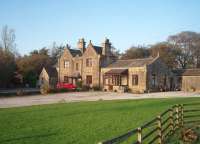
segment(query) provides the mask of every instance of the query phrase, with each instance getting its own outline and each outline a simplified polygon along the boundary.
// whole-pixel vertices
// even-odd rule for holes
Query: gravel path
[[[25,106],[37,105],[46,104],[56,103],[63,102],[70,102],[85,101],[89,101],[108,100],[127,99],[135,99],[154,98],[164,98],[183,97],[200,97],[200,93],[194,93],[196,92],[189,93],[183,92],[179,91],[181,92],[163,92],[140,94],[123,93],[105,92],[79,92],[61,93],[57,94],[41,95],[28,96],[18,97],[4,97],[0,98],[0,108],[18,107]]]

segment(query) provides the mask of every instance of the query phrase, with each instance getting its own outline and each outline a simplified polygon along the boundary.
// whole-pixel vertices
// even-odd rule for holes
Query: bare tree
[[[121,59],[132,59],[143,58],[151,56],[150,55],[149,49],[145,47],[141,46],[132,46],[132,47],[126,50],[124,54],[123,53]]]
[[[156,43],[156,44],[151,46],[149,50],[151,55],[151,56],[156,57],[158,54],[159,52],[160,57],[162,60],[162,61],[166,63],[168,67],[172,68],[176,68],[176,64],[177,65],[175,60],[176,58],[176,53],[177,53],[173,47],[167,42],[159,42],[161,43]]]
[[[15,50],[16,45],[15,42],[15,33],[13,29],[9,29],[8,26],[4,26],[1,31],[0,40],[0,73],[1,73],[0,78],[0,87],[4,87],[9,86],[12,78],[13,78],[14,74],[15,70],[16,72],[15,55],[17,54]]]
[[[177,54],[176,60],[179,65],[180,68],[196,67],[195,64],[195,60],[197,57],[195,58],[194,56],[198,49],[197,47],[197,43],[199,35],[199,34],[194,32],[186,31],[187,32],[182,32],[178,34],[171,36],[169,36],[168,40],[172,45],[175,50],[176,48]]]
[[[53,42],[51,48],[50,47],[51,52],[51,56],[50,54],[52,61],[52,63],[53,65],[57,63],[58,58],[60,57],[64,50],[65,46],[64,47],[61,43],[61,45],[57,45],[56,42]]]
[[[14,29],[9,29],[7,25],[3,26],[1,33],[1,38],[0,47],[1,47],[6,51],[14,52],[16,47],[15,40],[16,36],[15,38],[15,33]]]

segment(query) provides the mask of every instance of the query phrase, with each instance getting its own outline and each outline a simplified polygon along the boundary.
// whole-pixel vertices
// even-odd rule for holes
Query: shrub
[[[88,91],[90,88],[91,87],[87,85],[83,85],[81,89],[83,91]]]
[[[17,96],[21,96],[25,94],[24,93],[22,89],[18,90],[17,90],[16,94]]]
[[[70,90],[63,88],[62,89],[58,89],[59,92],[69,92]]]
[[[50,91],[50,89],[48,85],[44,84],[40,87],[40,93],[44,95],[49,93]]]
[[[81,80],[82,81],[77,81],[76,84],[77,88],[82,88],[83,86],[83,81]]]
[[[51,89],[50,88],[49,93],[59,93],[71,91],[69,90],[64,88],[60,89],[54,88],[56,89]]]
[[[193,86],[191,86],[190,89],[192,92],[196,91],[196,88]]]
[[[95,91],[100,91],[102,89],[98,86],[94,86],[93,89]]]

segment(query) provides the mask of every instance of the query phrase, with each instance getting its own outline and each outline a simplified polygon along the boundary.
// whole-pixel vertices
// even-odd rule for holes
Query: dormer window
[[[92,58],[87,58],[86,61],[86,67],[92,67]]]
[[[69,66],[69,62],[70,61],[66,60],[64,62],[64,68],[68,68]]]

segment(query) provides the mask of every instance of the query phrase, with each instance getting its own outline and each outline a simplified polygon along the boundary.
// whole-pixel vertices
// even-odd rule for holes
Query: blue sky
[[[181,31],[193,31],[200,32],[200,0],[0,0],[0,27],[7,24],[10,28],[14,28],[16,32],[16,36],[17,50],[22,54],[26,54],[34,49],[38,49],[46,46],[50,46],[54,41],[58,44],[64,44],[68,43],[74,47],[76,46],[76,43],[79,38],[84,37],[87,42],[91,39],[94,44],[99,45],[103,41],[105,37],[109,38],[115,47],[121,51],[125,50],[133,45],[147,45],[166,40],[169,35],[175,34]]]

